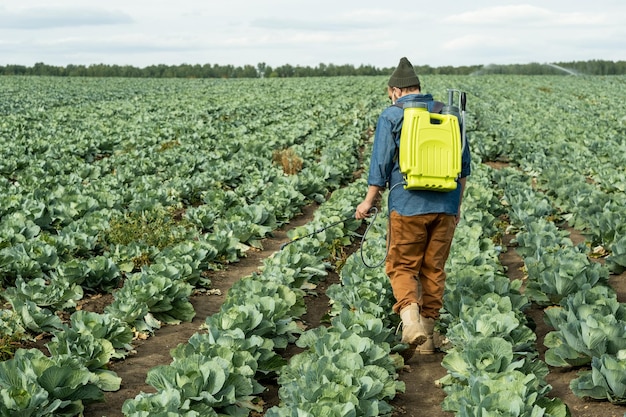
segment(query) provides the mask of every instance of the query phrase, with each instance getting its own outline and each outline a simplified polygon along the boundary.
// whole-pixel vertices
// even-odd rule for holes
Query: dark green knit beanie
[[[413,66],[406,57],[403,57],[389,79],[388,86],[393,87],[403,88],[413,86],[419,86],[420,82],[418,77],[415,71]]]

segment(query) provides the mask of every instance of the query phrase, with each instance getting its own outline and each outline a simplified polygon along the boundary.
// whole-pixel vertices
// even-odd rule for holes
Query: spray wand
[[[466,125],[465,121],[466,115],[466,92],[460,90],[454,89],[448,89],[448,103],[444,107],[441,114],[451,114],[456,116],[461,126],[461,139],[462,143],[461,154],[463,153],[467,145],[466,136]],[[454,96],[455,92],[459,94],[459,106],[454,105]],[[458,111],[460,106],[460,112]]]
[[[466,123],[465,119],[466,113],[466,92],[462,91],[461,90],[460,95],[461,114],[462,132],[462,148],[461,153],[463,153],[467,145],[466,136]]]
[[[323,227],[316,230],[310,233],[296,238],[284,243],[280,246],[280,250],[281,250],[288,245],[294,242],[304,238],[309,237],[322,232],[332,227],[344,222],[351,220],[355,218],[354,214],[350,216],[335,222]]]
[[[372,207],[368,212],[373,213],[373,217],[371,221],[368,225],[364,233],[361,238],[361,244],[360,251],[361,259],[365,266],[369,268],[376,268],[383,264],[386,258],[386,257],[376,265],[370,265],[365,261],[363,253],[363,245],[368,232],[372,225],[375,221],[378,214],[378,210],[376,207]],[[292,243],[304,238],[309,237],[322,232],[332,227],[344,222],[355,219],[354,214],[350,216],[337,221],[325,226],[305,235],[296,238],[284,243],[280,246],[280,250]]]

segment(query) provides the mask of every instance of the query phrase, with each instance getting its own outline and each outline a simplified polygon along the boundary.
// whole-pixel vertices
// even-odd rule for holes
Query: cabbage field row
[[[384,77],[364,77],[251,80],[164,80],[8,77],[0,79],[3,93],[0,110],[0,286],[5,303],[0,309],[0,415],[41,416],[80,416],[89,402],[104,400],[104,392],[118,390],[123,381],[108,366],[129,356],[136,338],[148,338],[164,326],[191,320],[196,314],[189,299],[194,290],[211,288],[210,273],[238,260],[312,202],[321,203],[313,222],[292,232],[293,239],[350,216],[366,190],[364,179],[377,114],[387,105]],[[496,415],[566,417],[567,405],[550,397],[547,366],[588,368],[571,386],[574,394],[620,404],[626,401],[626,310],[608,284],[608,277],[626,270],[626,116],[620,101],[626,92],[625,77],[424,77],[425,89],[444,100],[447,87],[468,91],[468,126],[474,166],[448,267],[449,277],[439,328],[450,342],[442,364],[449,374],[438,382],[447,395],[442,408],[460,416]],[[206,319],[205,329],[172,351],[172,364],[149,370],[147,382],[158,392],[127,400],[122,411],[125,416],[246,416],[257,410],[263,378],[277,378],[282,404],[267,411],[267,416],[389,416],[393,410],[388,401],[405,388],[396,375],[401,365],[395,315],[389,315],[392,297],[382,268],[365,268],[358,252],[339,265],[329,259],[356,238],[357,221],[346,221],[322,233],[296,241],[265,261],[260,272],[235,283],[219,313]],[[338,265],[342,283],[329,288],[331,326],[302,331],[295,323],[304,313],[305,289]],[[509,280],[498,260],[504,231],[512,233],[525,264],[526,281]],[[523,312],[532,302],[546,308],[546,320],[555,330],[545,338],[545,363],[538,359],[536,338]],[[376,261],[384,256],[385,206],[368,233],[362,256]],[[112,302],[100,313],[82,311],[80,303],[97,294],[112,294]],[[587,244],[573,245],[559,226],[565,221],[585,234]],[[293,342],[306,350],[286,363],[278,353]],[[40,337],[48,338],[44,351],[25,347]],[[496,171],[481,163],[498,160],[509,166]],[[603,256],[604,263],[590,262],[590,255]]]

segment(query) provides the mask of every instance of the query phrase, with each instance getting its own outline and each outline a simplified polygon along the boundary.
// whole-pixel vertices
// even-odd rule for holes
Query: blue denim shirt
[[[454,191],[446,192],[419,190],[404,190],[404,179],[399,167],[399,162],[397,156],[403,119],[403,109],[396,106],[390,106],[383,111],[379,117],[376,127],[368,179],[368,184],[392,189],[389,195],[389,211],[395,211],[404,216],[434,213],[443,213],[454,215],[458,213],[461,197],[461,189],[459,185]],[[398,104],[410,101],[419,101],[427,103],[430,112],[434,104],[434,100],[431,94],[410,94],[397,99]],[[463,152],[462,161],[461,178],[470,175],[470,153],[468,144]]]

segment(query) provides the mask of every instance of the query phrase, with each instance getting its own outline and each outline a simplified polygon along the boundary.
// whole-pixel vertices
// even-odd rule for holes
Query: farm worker
[[[377,120],[369,172],[367,195],[357,207],[355,214],[356,219],[366,218],[380,194],[386,187],[390,187],[388,200],[389,208],[388,253],[385,266],[396,302],[392,310],[400,315],[402,330],[401,342],[410,346],[403,354],[406,361],[416,352],[426,354],[434,353],[433,329],[442,306],[446,275],[444,267],[449,254],[454,233],[460,217],[460,206],[467,177],[470,173],[470,161],[469,146],[465,147],[462,157],[462,168],[457,188],[450,192],[415,190],[407,190],[403,187],[404,181],[397,156],[403,119],[403,108],[393,105],[384,109]],[[392,104],[418,101],[427,103],[428,110],[432,111],[435,102],[432,95],[422,93],[419,79],[412,65],[407,58],[403,57],[389,79],[387,91]]]

